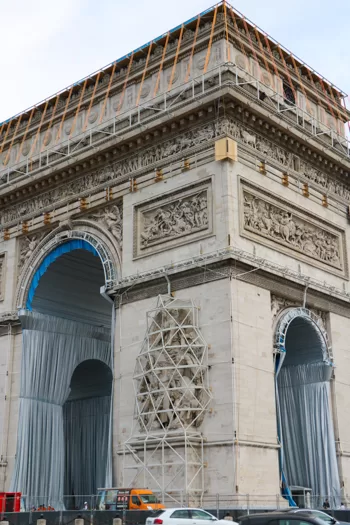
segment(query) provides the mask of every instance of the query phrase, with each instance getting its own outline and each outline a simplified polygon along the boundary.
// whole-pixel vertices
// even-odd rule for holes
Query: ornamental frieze
[[[287,169],[290,169],[298,171],[307,179],[320,187],[321,190],[326,193],[332,193],[350,202],[350,190],[347,186],[335,179],[322,172],[300,158],[299,159],[299,167],[296,169],[295,162],[296,157],[290,152],[284,149],[262,136],[244,127],[239,123],[230,119],[226,119],[226,132],[239,142],[242,142],[260,152],[264,158],[271,159],[279,163]]]
[[[304,213],[290,204],[269,194],[261,189],[254,189],[242,181],[241,186],[241,215],[240,219],[241,235],[252,239],[311,264],[317,264],[328,271],[332,269],[342,273],[346,270],[344,259],[345,247],[345,236],[344,231],[334,227],[321,219],[315,220],[315,217],[305,211]]]
[[[136,207],[134,211],[134,257],[141,256],[155,253],[174,244],[178,245],[212,233],[211,185],[211,180],[205,183],[197,184],[188,189],[174,192],[164,198],[158,198]]]
[[[234,120],[225,118],[188,131],[179,136],[147,149],[133,156],[87,174],[61,186],[25,201],[12,206],[2,212],[1,217],[1,225],[8,225],[29,218],[37,213],[38,209],[45,211],[54,206],[65,204],[80,196],[83,192],[100,190],[124,176],[130,175],[139,170],[153,168],[160,162],[186,152],[192,148],[200,147],[217,137],[228,134],[238,141],[260,152],[264,158],[274,160],[286,169],[295,169],[295,156],[291,153]],[[322,192],[335,195],[350,202],[350,190],[342,183],[315,168],[300,158],[298,170],[301,175],[319,187]]]
[[[1,224],[3,225],[18,220],[22,220],[30,214],[37,213],[38,209],[42,211],[54,204],[64,204],[72,200],[72,197],[77,197],[85,191],[92,190],[102,189],[109,183],[116,180],[122,176],[129,175],[142,168],[148,168],[160,161],[206,143],[210,140],[223,133],[224,129],[220,122],[208,124],[199,128],[187,132],[180,136],[148,149],[134,156],[130,156],[126,159],[90,173],[36,197],[13,206],[4,211],[1,215]]]

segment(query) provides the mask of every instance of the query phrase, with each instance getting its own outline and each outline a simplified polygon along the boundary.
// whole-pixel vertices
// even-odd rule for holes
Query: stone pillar
[[[329,318],[329,329],[328,333],[333,351],[334,366],[334,378],[331,385],[332,389],[332,407],[334,426],[334,430],[338,460],[340,482],[342,490],[342,498],[346,499],[345,496],[350,492],[350,445],[348,436],[350,432],[350,415],[348,409],[348,400],[350,396],[350,386],[348,374],[349,369],[350,355],[349,338],[350,340],[350,319],[340,316],[336,314],[330,313]]]
[[[276,496],[280,494],[276,411],[274,385],[271,297],[268,290],[232,278],[231,284],[232,318],[233,373],[235,414],[234,436],[236,459],[236,493],[249,494],[252,498],[255,494],[266,497],[264,504],[260,501],[261,505],[276,505]]]

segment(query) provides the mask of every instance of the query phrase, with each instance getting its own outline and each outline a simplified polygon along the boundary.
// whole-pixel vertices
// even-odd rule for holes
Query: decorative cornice
[[[138,273],[124,278],[115,282],[110,289],[109,294],[119,296],[126,294],[129,288],[133,287],[161,279],[165,276],[172,276],[184,272],[188,272],[198,268],[204,268],[208,265],[218,264],[223,261],[232,259],[243,263],[247,263],[258,271],[267,271],[290,281],[309,288],[321,293],[331,296],[347,303],[350,303],[350,292],[332,285],[324,281],[320,281],[290,268],[268,260],[264,258],[232,246],[203,255],[199,255],[187,260],[172,263],[156,269]],[[236,278],[233,272],[232,278]]]
[[[308,145],[308,129],[299,128],[290,116],[284,113],[279,113],[278,118],[281,124],[289,124],[284,130],[278,129],[279,123],[268,122],[272,114],[270,108],[270,114],[266,113],[266,108],[248,91],[241,88],[231,89],[229,79],[232,74],[229,63],[219,66],[227,70],[227,79],[220,87],[216,76],[209,78],[205,94],[197,94],[194,100],[190,97],[180,98],[172,107],[173,111],[170,122],[168,113],[166,125],[171,127],[186,124],[195,118],[199,118],[199,113],[209,110],[205,105],[211,103],[220,96],[225,100],[225,113],[229,114],[230,106],[244,113],[242,115],[244,122],[252,118],[253,127],[265,126],[273,131],[275,139],[290,142],[291,149],[298,150],[298,155],[312,158],[313,162],[320,162],[329,169],[332,174],[338,172],[342,176],[349,176],[347,160],[341,158],[341,150],[337,151],[333,148],[331,156],[327,158],[328,149],[331,145],[325,136],[313,136],[312,147]],[[93,143],[95,155],[91,157],[93,151],[81,141],[76,147],[77,157],[72,157],[68,167],[67,162],[57,157],[57,162],[48,167],[43,163],[40,179],[44,178],[40,183],[28,180],[28,174],[12,194],[7,196],[7,202],[13,202],[28,193],[36,191],[46,184],[45,179],[51,185],[65,179],[76,176],[77,172],[89,169],[91,163],[104,163],[114,157],[124,155],[128,150],[133,151],[138,147],[145,144],[150,138],[157,139],[164,128],[163,120],[159,112],[147,116],[147,130],[141,131],[139,125],[121,128],[117,136],[119,144],[112,144],[111,137],[104,135],[100,142]],[[264,110],[264,116],[257,117],[256,112],[260,105]],[[232,98],[240,98],[240,103],[232,105]],[[188,110],[191,104],[196,106],[197,111],[191,108],[188,115]],[[134,138],[129,138],[129,133],[134,133]],[[202,104],[198,112],[200,99]],[[301,141],[304,134],[305,142]],[[190,91],[190,86],[185,89]],[[55,175],[51,174],[55,169]],[[85,157],[81,158],[84,152]]]
[[[291,172],[296,177],[303,178],[319,189],[320,192],[329,194],[346,203],[350,202],[350,188],[335,178],[328,175],[300,157],[308,153],[313,161],[323,159],[304,146],[297,144],[295,140],[256,116],[238,106],[235,118],[221,118],[198,127],[185,128],[182,133],[178,133],[184,124],[192,123],[190,116],[179,126],[174,127],[178,134],[174,134],[171,139],[161,142],[159,134],[158,141],[148,148],[141,148],[132,156],[125,154],[120,161],[111,163],[55,188],[45,193],[18,204],[14,204],[3,211],[1,218],[2,227],[9,227],[23,221],[28,221],[39,212],[49,212],[53,209],[71,202],[76,202],[79,197],[90,195],[127,180],[131,174],[136,178],[151,172],[157,167],[163,167],[181,160],[185,156],[192,156],[211,147],[215,139],[226,135],[230,136],[254,155],[272,162],[283,169]],[[336,170],[334,164],[324,161],[328,168]],[[204,109],[197,111],[199,117],[204,117]],[[169,124],[162,129],[167,132],[173,126]],[[264,134],[274,137],[274,141],[267,139]],[[296,158],[299,166],[293,166]],[[297,157],[292,151],[297,152],[301,156]],[[60,174],[56,173],[55,178],[60,178]],[[286,150],[286,144],[290,149]]]

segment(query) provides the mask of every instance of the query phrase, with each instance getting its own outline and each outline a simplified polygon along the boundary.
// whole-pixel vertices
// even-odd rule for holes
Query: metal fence
[[[11,525],[117,525],[113,520],[119,517],[123,525],[145,525],[147,517],[154,516],[154,511],[130,510],[126,508],[117,510],[96,510],[97,495],[86,495],[77,497],[88,505],[89,509],[67,508],[75,505],[75,499],[70,496],[66,496],[61,503],[65,502],[66,508],[51,510],[47,510],[50,504],[44,502],[45,498],[41,498],[38,507],[33,507],[28,512],[6,513],[1,515],[1,520],[6,521]],[[208,494],[202,497],[201,507],[210,512],[216,517],[222,519],[228,511],[235,521],[239,521],[241,516],[252,513],[273,511],[288,506],[286,501],[279,495],[264,495],[240,494],[236,495]],[[349,510],[330,509],[326,512],[338,520],[350,522],[350,507]],[[173,507],[181,505],[175,505],[174,495],[165,495],[157,495],[163,500],[166,507]],[[183,506],[198,506],[191,504],[194,498],[194,494],[182,494],[183,500]],[[323,500],[327,498],[318,496],[318,500]],[[46,524],[38,520],[46,519]],[[181,499],[180,492],[177,496]],[[82,521],[75,523],[77,519]]]
[[[267,511],[288,508],[288,501],[279,494],[266,495],[258,494],[218,494],[195,492],[188,493],[180,491],[178,492],[155,493],[158,502],[167,508],[180,507],[200,507],[208,510],[217,516],[221,511],[238,510],[249,511],[258,509]],[[123,494],[122,499],[117,502],[105,502],[101,505],[97,495],[85,495],[63,496],[62,500],[55,504],[46,497],[30,497],[22,496],[22,511],[33,512],[68,511],[90,511],[112,511],[120,514],[123,510],[138,511],[147,507],[147,501],[140,501],[136,496],[136,502],[139,501],[140,508],[138,508],[132,495]],[[330,495],[316,495],[307,492],[298,495],[292,494],[297,507],[304,508],[325,510],[344,510],[350,507],[350,499],[348,495],[343,495],[343,499],[336,499]],[[325,505],[327,501],[329,506]]]

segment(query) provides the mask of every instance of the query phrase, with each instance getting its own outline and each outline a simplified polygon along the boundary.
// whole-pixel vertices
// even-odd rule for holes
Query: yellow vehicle
[[[150,490],[141,488],[142,489],[108,488],[98,489],[97,508],[99,510],[109,510],[113,511],[132,510],[157,510],[166,508],[158,500],[154,493]]]

